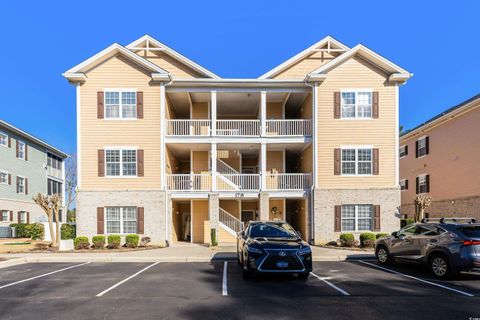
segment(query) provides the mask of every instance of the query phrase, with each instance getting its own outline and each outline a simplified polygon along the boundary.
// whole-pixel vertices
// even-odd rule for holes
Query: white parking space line
[[[223,275],[222,288],[222,294],[223,296],[227,296],[228,295],[227,284],[227,276],[228,262],[226,261],[224,261]]]
[[[96,295],[96,297],[100,297],[112,290],[116,288],[126,282],[137,276],[143,272],[156,265],[160,263],[161,262],[156,262],[144,268],[132,275],[119,282],[107,289]]]
[[[350,296],[350,294],[344,290],[336,286],[325,278],[326,277],[321,277],[312,272],[310,272],[311,275],[322,281],[334,289],[338,291],[344,295],[346,296]]]
[[[416,277],[406,274],[390,269],[371,263],[362,260],[358,260],[359,262],[379,269],[392,273],[405,277],[416,280],[423,283],[438,287],[458,293],[466,296],[473,297],[474,295],[470,293],[469,293],[456,289],[443,285],[433,282]]]
[[[1,286],[0,285],[0,289],[1,289],[19,284],[29,281],[44,277],[57,273],[82,266],[90,263],[91,262],[88,262],[84,263],[71,266],[54,271],[43,274],[37,276],[22,280],[18,281],[8,284]]]

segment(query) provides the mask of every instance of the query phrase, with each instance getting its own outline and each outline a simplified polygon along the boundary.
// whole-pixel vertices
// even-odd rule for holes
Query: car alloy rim
[[[380,262],[386,262],[387,260],[387,253],[385,249],[380,249],[377,254],[377,256]]]
[[[432,263],[432,268],[435,274],[441,276],[445,275],[447,271],[447,265],[446,261],[442,258],[438,257],[439,258],[435,258]]]

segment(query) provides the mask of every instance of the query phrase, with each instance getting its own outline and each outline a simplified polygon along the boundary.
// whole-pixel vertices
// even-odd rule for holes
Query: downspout
[[[310,213],[309,217],[310,225],[310,238],[308,242],[312,245],[314,242],[314,191],[316,183],[317,173],[315,160],[317,152],[317,143],[316,139],[317,131],[317,124],[316,117],[317,119],[316,109],[316,105],[317,101],[316,96],[317,93],[316,88],[316,84],[309,84],[308,81],[309,76],[308,74],[304,81],[305,85],[312,88],[312,113],[313,117],[312,122],[313,153],[313,160],[312,162],[313,166],[312,170],[313,174],[312,181],[312,185],[310,191]]]
[[[163,185],[161,187],[165,192],[165,207],[164,205],[165,211],[165,244],[168,248],[169,245],[168,238],[168,207],[169,209],[168,200],[168,195],[166,185],[166,177],[164,177],[163,181]],[[162,143],[161,147],[162,147],[164,151],[163,154],[163,158],[161,162],[162,163],[161,174],[165,176],[166,157],[166,150],[165,137],[164,124],[165,123],[161,123],[161,139]],[[169,78],[171,80],[163,85],[165,87],[173,83],[173,81],[169,73]],[[164,94],[163,97],[159,97],[162,99],[166,99],[166,95],[164,90]],[[162,107],[165,108],[166,104],[165,101]],[[162,122],[166,119],[161,119]],[[173,211],[172,214],[173,216]]]

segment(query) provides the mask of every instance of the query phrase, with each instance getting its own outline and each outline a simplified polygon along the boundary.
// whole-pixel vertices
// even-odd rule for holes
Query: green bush
[[[129,234],[127,235],[126,236],[126,247],[131,248],[135,248],[138,246],[139,240],[139,236],[136,234]]]
[[[355,239],[353,234],[351,233],[343,233],[341,234],[340,235],[340,240],[342,244],[342,246],[349,247],[353,247],[355,244]]]
[[[74,225],[66,224],[62,224],[61,227],[61,240],[63,240],[74,239],[76,235],[76,228]]]
[[[218,244],[217,239],[216,230],[217,229],[213,228],[211,230],[211,245],[213,246],[217,246]]]
[[[116,249],[120,247],[121,239],[120,235],[108,235],[108,246],[106,246],[110,249]]]
[[[30,224],[18,223],[14,223],[9,225],[10,227],[14,227],[16,230],[16,237],[19,238],[30,238],[34,240],[44,239],[44,228],[42,224],[36,223]]]
[[[106,240],[104,235],[97,235],[92,237],[92,244],[95,249],[103,249],[105,248]]]
[[[401,219],[401,228],[402,228],[415,222],[413,218],[408,218],[404,219]]]
[[[391,235],[387,233],[377,233],[375,237],[376,237],[376,239],[382,238],[384,237],[388,237]]]
[[[374,233],[370,232],[363,232],[365,233],[361,233],[359,239],[360,237],[360,243],[362,247],[373,247],[375,243],[376,236]]]
[[[79,236],[74,239],[74,246],[76,250],[87,249],[89,249],[90,245],[88,238],[84,236]]]
[[[31,224],[27,224],[25,227],[25,230],[26,236],[32,239],[33,240],[38,240],[43,239],[45,234],[44,231],[44,225],[43,225],[39,223],[35,223]]]

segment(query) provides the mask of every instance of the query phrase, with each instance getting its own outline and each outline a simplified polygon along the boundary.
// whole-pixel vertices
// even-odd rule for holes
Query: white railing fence
[[[222,208],[219,208],[219,221],[227,227],[235,232],[239,232],[243,230],[243,222]]]
[[[266,134],[270,136],[311,136],[312,132],[311,124],[311,120],[307,119],[280,119],[278,120],[266,120]]]
[[[217,182],[217,188],[224,191],[235,190],[260,190],[260,174],[222,174],[221,177],[229,181],[234,185],[230,185],[226,183],[222,183],[220,176],[218,181]]]
[[[266,190],[305,190],[310,189],[311,185],[311,174],[307,173],[277,173],[273,174],[266,174]]]
[[[217,159],[217,172],[221,174],[239,174],[239,172],[222,160],[221,159]]]
[[[217,120],[216,127],[216,134],[219,136],[260,136],[260,120]]]
[[[211,181],[211,174],[171,174],[167,176],[167,189],[173,191],[188,191],[192,190],[199,191],[210,191],[212,186]]]
[[[201,120],[179,119],[174,120],[166,120],[166,135],[173,136],[210,136],[210,130],[211,120]]]

